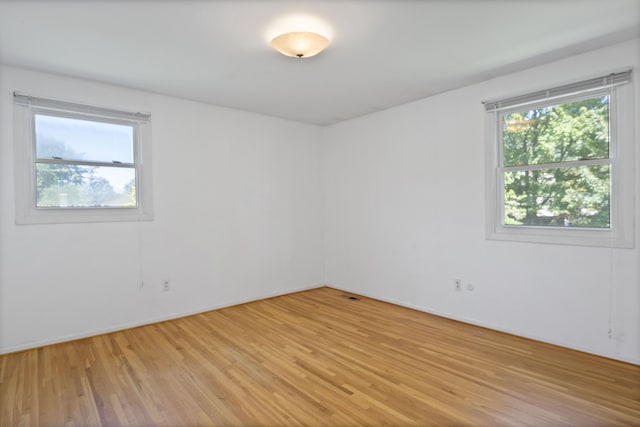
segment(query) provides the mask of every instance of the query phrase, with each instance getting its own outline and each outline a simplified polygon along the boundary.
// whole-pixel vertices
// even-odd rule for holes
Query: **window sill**
[[[494,229],[488,230],[486,238],[489,240],[508,241],[531,243],[584,246],[625,248],[632,249],[634,246],[633,235],[620,233],[610,229],[590,229],[568,228],[535,227],[519,226],[498,226]]]
[[[43,224],[83,223],[108,222],[119,222],[128,221],[132,222],[139,221],[149,221],[153,220],[153,214],[148,212],[143,212],[142,209],[130,208],[117,208],[91,209],[75,208],[71,210],[67,209],[43,209],[31,210],[28,214],[16,217],[16,225]]]

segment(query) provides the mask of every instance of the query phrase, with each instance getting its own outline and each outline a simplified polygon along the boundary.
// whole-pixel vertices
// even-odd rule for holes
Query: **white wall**
[[[111,86],[9,67],[0,68],[0,353],[92,334],[315,286],[322,283],[321,211],[320,128],[313,126]],[[14,225],[12,92],[16,90],[39,96],[152,113],[155,220],[151,222],[41,225]],[[160,291],[162,279],[170,279],[171,292]]]
[[[485,241],[484,112],[480,101],[504,97],[635,66],[636,105],[640,106],[639,39],[454,91],[332,126],[324,130],[325,258],[327,281],[331,286],[414,307],[425,311],[640,364],[640,254],[637,228],[634,250]],[[475,291],[454,292],[454,277],[475,284]],[[611,322],[612,337],[607,333]],[[636,206],[639,187],[636,183]]]
[[[636,229],[636,249],[630,250],[485,241],[484,192],[484,114],[480,102],[634,66],[640,69],[637,40],[440,95],[323,129],[247,113],[92,82],[0,66],[0,353],[121,328],[318,285],[325,281],[333,286],[458,319],[640,364],[640,243]],[[152,113],[155,218],[154,222],[14,226],[12,95],[14,89],[35,95]],[[475,284],[475,291],[453,292],[454,277]],[[172,291],[166,294],[159,289],[164,278],[171,280]],[[636,101],[640,101],[640,84],[636,83]]]

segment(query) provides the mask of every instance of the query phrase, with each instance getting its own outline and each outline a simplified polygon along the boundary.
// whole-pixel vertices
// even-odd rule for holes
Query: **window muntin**
[[[501,205],[503,209],[502,224],[506,226],[526,226],[610,228],[610,131],[609,119],[610,93],[604,92],[596,95],[557,102],[504,111],[499,114],[500,163],[501,181]]]

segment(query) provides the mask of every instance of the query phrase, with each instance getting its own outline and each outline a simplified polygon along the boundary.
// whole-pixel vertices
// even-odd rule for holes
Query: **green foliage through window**
[[[502,151],[504,179],[504,224],[509,225],[610,228],[609,103],[609,96],[598,96],[566,103],[502,114]]]
[[[74,162],[81,163],[85,157],[85,153],[75,150],[63,141],[51,136],[46,127],[42,126],[44,131],[36,133],[36,142],[38,157],[35,167],[36,189],[36,207],[43,208],[129,207],[136,207],[137,203],[135,185],[136,181],[135,168],[131,167],[119,167],[115,164],[104,162],[98,166],[94,165],[70,164],[64,161],[70,159]],[[94,142],[95,150],[105,146],[109,149],[107,141]],[[68,126],[64,129],[66,135],[60,131],[57,132],[66,136],[77,130],[73,127]],[[50,121],[54,123],[57,118],[53,117]],[[96,141],[101,136],[97,134]],[[89,124],[93,122],[83,121]]]

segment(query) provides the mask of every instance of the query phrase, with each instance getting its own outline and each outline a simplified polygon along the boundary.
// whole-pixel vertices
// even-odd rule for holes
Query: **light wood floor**
[[[0,425],[83,426],[147,426],[244,425],[248,426],[471,425],[591,426],[640,425],[640,367],[634,366],[455,322],[371,299],[350,300],[341,297],[342,292],[326,287],[97,337],[0,356]]]

